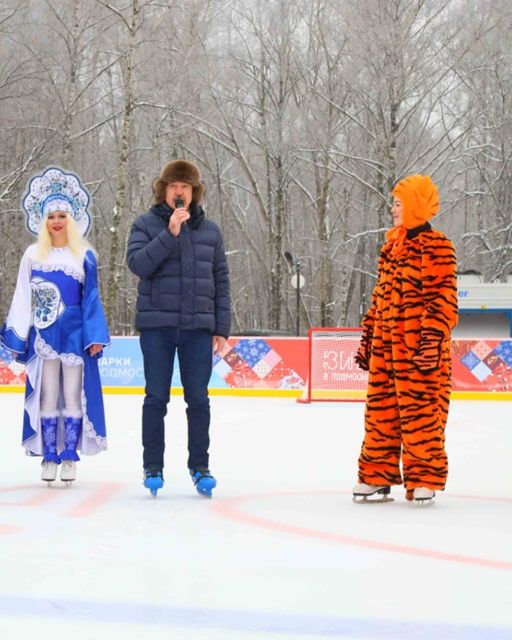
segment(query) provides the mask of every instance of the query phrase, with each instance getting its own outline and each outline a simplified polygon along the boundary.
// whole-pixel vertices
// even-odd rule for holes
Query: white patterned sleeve
[[[15,291],[12,300],[9,312],[5,323],[1,330],[0,339],[8,350],[18,353],[23,353],[26,351],[29,334],[32,323],[32,309],[31,274],[31,246],[25,252],[21,260]]]

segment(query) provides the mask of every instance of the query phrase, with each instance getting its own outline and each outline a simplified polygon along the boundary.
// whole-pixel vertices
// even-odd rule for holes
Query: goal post
[[[308,333],[308,376],[303,395],[297,402],[308,403],[317,401],[330,402],[365,402],[368,380],[368,373],[360,369],[355,362],[354,358],[357,352],[362,333],[360,328],[334,328],[312,327]]]

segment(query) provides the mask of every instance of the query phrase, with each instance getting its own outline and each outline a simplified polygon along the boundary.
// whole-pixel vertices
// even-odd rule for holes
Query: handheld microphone
[[[184,206],[184,201],[179,197],[178,196],[175,200],[175,207],[176,209],[181,208]]]

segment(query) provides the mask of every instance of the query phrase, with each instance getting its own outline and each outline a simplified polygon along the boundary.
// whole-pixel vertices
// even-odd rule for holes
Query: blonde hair
[[[95,251],[88,241],[81,235],[75,222],[70,214],[66,211],[66,217],[67,223],[66,227],[67,235],[67,245],[73,254],[79,258],[84,255],[87,250]],[[48,229],[46,216],[41,224],[37,242],[37,259],[42,260],[48,257],[52,245],[51,236]]]

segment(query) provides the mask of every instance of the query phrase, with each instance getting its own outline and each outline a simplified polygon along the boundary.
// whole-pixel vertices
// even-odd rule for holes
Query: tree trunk
[[[119,251],[120,239],[119,228],[125,207],[126,191],[126,171],[129,148],[131,117],[133,107],[132,100],[132,77],[134,65],[134,55],[139,17],[139,0],[132,0],[132,14],[129,29],[129,44],[126,56],[124,107],[123,114],[123,121],[118,159],[118,183],[112,220],[108,278],[107,291],[107,320],[109,325],[113,326],[117,300],[118,289],[121,273],[121,269]],[[124,259],[122,268],[124,269]]]

